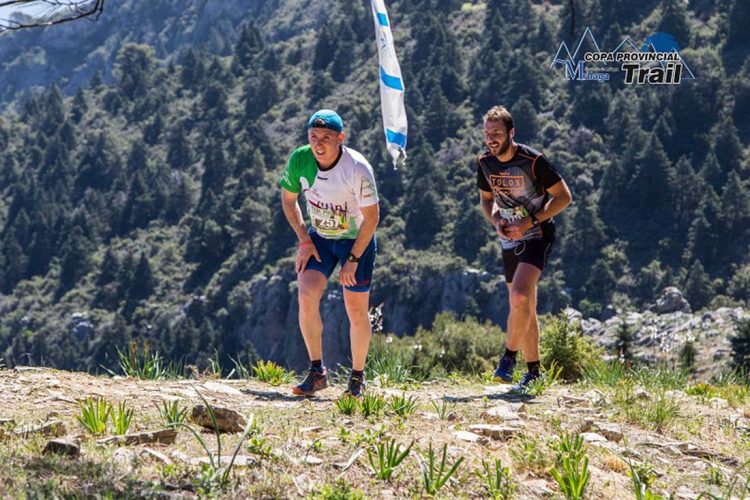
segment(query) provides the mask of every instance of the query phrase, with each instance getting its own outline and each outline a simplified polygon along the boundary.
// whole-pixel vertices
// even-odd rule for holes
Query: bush
[[[505,336],[498,327],[488,322],[482,323],[471,317],[461,320],[456,319],[451,313],[441,313],[436,316],[430,331],[420,327],[414,336],[394,340],[390,345],[390,352],[408,366],[417,378],[427,378],[440,377],[455,372],[470,375],[475,375],[494,368],[495,359],[501,354]]]
[[[601,358],[603,353],[600,347],[595,346],[592,340],[584,336],[579,322],[570,322],[565,314],[561,313],[555,316],[547,315],[542,318],[542,327],[540,335],[540,353],[543,366],[549,366],[553,363],[562,370],[561,377],[569,381],[573,381],[580,378],[585,368],[595,365]]]

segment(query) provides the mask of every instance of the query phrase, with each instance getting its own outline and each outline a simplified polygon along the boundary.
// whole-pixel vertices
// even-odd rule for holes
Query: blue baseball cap
[[[326,128],[335,131],[340,134],[343,130],[343,122],[340,116],[334,111],[327,109],[322,109],[315,112],[310,118],[307,125],[307,129],[314,128]]]

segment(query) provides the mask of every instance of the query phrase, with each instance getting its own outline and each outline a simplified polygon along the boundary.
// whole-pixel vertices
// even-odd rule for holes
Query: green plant
[[[707,469],[704,478],[705,483],[711,485],[722,486],[724,477],[722,470],[718,467],[714,465],[710,465]]]
[[[362,397],[359,403],[360,410],[363,416],[368,417],[372,416],[377,417],[379,416],[385,405],[385,401],[381,395],[367,391]]]
[[[521,434],[510,449],[510,453],[516,468],[521,468],[530,471],[535,474],[539,474],[546,473],[552,464],[552,458],[550,454],[549,449],[541,445],[537,439],[532,435]]]
[[[482,481],[488,492],[489,496],[495,500],[510,500],[515,490],[515,485],[512,481],[509,468],[503,466],[501,461],[496,459],[493,466],[488,462],[482,459],[482,470],[475,470],[475,475]]]
[[[294,374],[288,371],[271,361],[266,362],[260,360],[252,367],[254,376],[259,381],[268,383],[274,386],[290,382],[293,378]]]
[[[616,388],[613,399],[614,404],[627,421],[652,428],[658,432],[664,431],[681,415],[681,404],[673,398],[666,395],[663,391],[659,391],[655,397],[637,398],[634,394],[633,386],[626,382],[621,382]]]
[[[574,381],[581,377],[584,367],[594,365],[601,357],[602,350],[594,345],[592,340],[584,335],[579,322],[570,322],[566,314],[562,313],[555,316],[546,315],[543,319],[543,326],[540,338],[540,350],[542,363],[545,367],[554,364],[561,369],[562,378],[569,381]]]
[[[714,397],[718,394],[718,389],[712,385],[708,383],[702,382],[698,382],[691,386],[690,386],[685,389],[685,393],[691,396],[696,396],[700,398],[707,399]]]
[[[405,354],[390,348],[387,340],[383,340],[381,336],[377,336],[371,347],[367,362],[367,368],[374,378],[379,380],[381,386],[385,387],[410,381],[412,377]]]
[[[599,361],[587,366],[583,367],[582,372],[582,379],[585,384],[596,386],[602,386],[613,387],[621,380],[628,376],[629,371],[625,364],[619,361],[613,361],[603,362]]]
[[[272,451],[271,445],[268,442],[266,437],[259,433],[253,433],[248,441],[248,445],[247,448],[249,452],[262,457],[267,457],[271,455]]]
[[[375,454],[368,448],[367,450],[368,460],[373,471],[378,479],[388,481],[394,470],[409,454],[413,445],[413,441],[404,450],[393,438],[387,443],[380,443],[374,447]]]
[[[349,442],[351,432],[343,426],[339,428],[339,431],[337,435],[340,441],[345,444]]]
[[[672,424],[681,414],[681,405],[674,399],[665,395],[664,393],[660,393],[647,408],[646,415],[647,421],[654,425],[654,430],[660,433]]]
[[[357,398],[351,395],[345,393],[340,396],[336,401],[336,405],[339,411],[344,415],[349,416],[353,415],[356,411],[357,407],[359,406],[359,402]]]
[[[448,469],[447,458],[447,443],[442,446],[442,455],[439,463],[430,441],[428,452],[422,456],[425,458],[420,462],[424,489],[430,495],[435,495],[453,475],[465,458],[461,455]]]
[[[748,466],[750,466],[750,460],[741,464],[731,478],[726,484],[721,493],[718,495],[705,491],[698,495],[697,500],[705,498],[712,500],[724,500],[738,498],[745,499],[750,497],[750,475],[748,475]],[[709,470],[708,484],[714,484],[718,486],[724,484],[723,472],[712,466]],[[717,472],[712,473],[711,469],[717,469]]]
[[[687,385],[688,379],[688,375],[685,370],[666,367],[660,367],[656,369],[643,366],[632,371],[632,375],[636,384],[640,385],[647,389],[654,389],[669,390],[682,389]]]
[[[361,490],[353,489],[342,479],[337,479],[335,483],[323,485],[320,490],[314,490],[312,493],[311,498],[315,500],[365,500],[365,495]]]
[[[441,399],[439,400],[431,400],[431,403],[436,412],[438,416],[441,420],[445,420],[450,413],[450,411],[455,405],[454,403],[450,403],[445,399]]]
[[[158,351],[154,352],[150,352],[150,342],[147,338],[144,342],[143,351],[139,352],[136,341],[129,342],[129,351],[124,353],[117,349],[120,367],[125,375],[142,380],[157,380],[166,378],[168,372]]]
[[[129,429],[134,413],[134,409],[126,407],[125,402],[119,402],[116,411],[111,412],[111,415],[116,435],[125,435]]]
[[[533,396],[541,396],[547,389],[556,384],[562,372],[562,367],[557,367],[556,363],[554,360],[550,367],[544,370],[543,376],[537,378],[528,385],[526,389],[526,393]]]
[[[221,437],[214,410],[202,395],[196,389],[196,392],[206,407],[212,424],[212,428],[216,438],[217,444],[217,448],[216,459],[210,450],[202,436],[190,426],[182,422],[177,425],[181,428],[184,428],[193,434],[203,448],[207,455],[209,463],[202,466],[202,472],[198,479],[200,489],[208,488],[206,491],[212,492],[215,488],[223,489],[228,483],[231,472],[233,468],[236,457],[243,443],[249,434],[256,426],[255,418],[250,418],[236,446],[229,463],[226,467],[222,467],[222,454]]]
[[[229,359],[233,362],[234,367],[227,378],[231,378],[232,375],[236,374],[239,379],[248,379],[253,378],[252,364],[248,363],[243,363],[241,356],[235,359],[229,356]]]
[[[663,496],[653,493],[650,488],[656,476],[654,470],[647,464],[635,464],[631,462],[628,464],[630,468],[630,476],[632,481],[636,500],[666,500]]]
[[[107,422],[112,412],[112,405],[103,398],[88,398],[84,401],[78,403],[81,413],[75,417],[87,431],[94,435],[102,435],[106,432]]]
[[[412,414],[416,411],[417,403],[417,399],[414,395],[407,398],[405,394],[401,395],[394,395],[389,399],[388,404],[390,410],[400,417],[406,417]]]
[[[361,446],[362,444],[370,446],[382,440],[385,436],[385,426],[381,424],[378,428],[374,430],[368,428],[364,430],[364,432],[355,435],[354,442],[355,446]]]
[[[223,368],[220,356],[218,350],[214,349],[214,356],[209,359],[209,366],[210,372],[214,378],[222,378]]]
[[[179,401],[175,400],[170,402],[164,401],[162,403],[162,407],[157,406],[162,420],[166,428],[175,429],[184,421],[187,415],[188,409],[179,407]]]
[[[561,471],[557,468],[553,468],[550,472],[552,476],[558,484],[561,491],[568,500],[577,500],[583,498],[585,490],[590,478],[590,473],[588,469],[589,459],[583,445],[583,438],[579,435],[573,437],[569,434],[563,434],[555,447],[557,454],[556,462],[557,466],[562,469]]]

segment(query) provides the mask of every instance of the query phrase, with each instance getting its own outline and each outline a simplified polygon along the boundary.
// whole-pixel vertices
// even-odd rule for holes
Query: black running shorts
[[[554,233],[548,236],[546,235],[542,239],[530,240],[521,242],[514,248],[502,251],[502,257],[504,268],[504,272],[506,283],[511,283],[519,263],[527,263],[532,265],[543,271],[555,241]]]

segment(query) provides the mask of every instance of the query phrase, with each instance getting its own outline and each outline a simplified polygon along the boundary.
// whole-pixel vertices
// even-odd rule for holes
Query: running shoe
[[[347,394],[354,397],[360,397],[366,388],[366,385],[363,379],[357,376],[352,376],[349,380],[348,386],[344,394]]]
[[[327,371],[324,367],[322,371],[310,369],[304,380],[298,385],[291,390],[294,395],[305,396],[312,396],[316,392],[328,387]]]
[[[505,355],[503,355],[500,360],[497,368],[494,373],[494,379],[497,381],[507,383],[512,383],[513,379],[513,373],[516,363],[516,359]]]
[[[510,390],[514,392],[526,393],[528,390],[530,385],[536,380],[544,377],[544,374],[540,372],[529,372],[527,371],[522,377],[518,384],[514,385]]]

